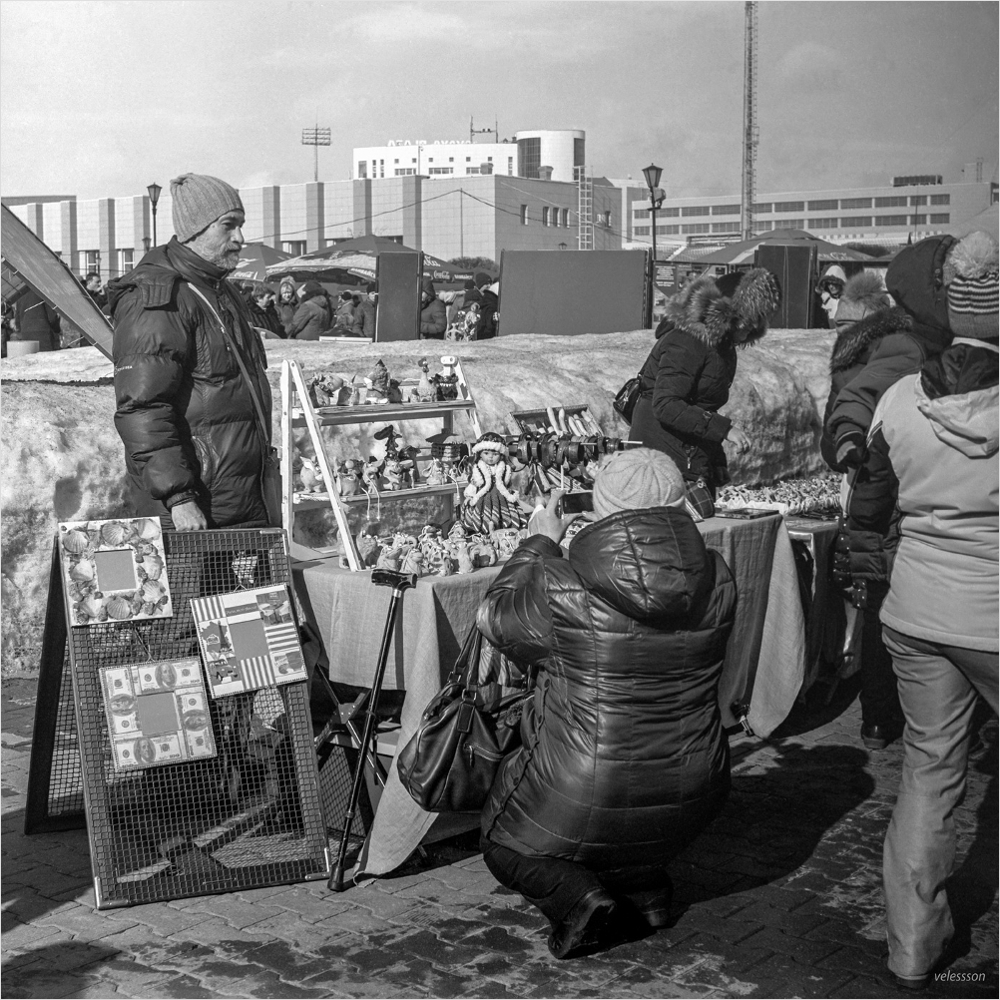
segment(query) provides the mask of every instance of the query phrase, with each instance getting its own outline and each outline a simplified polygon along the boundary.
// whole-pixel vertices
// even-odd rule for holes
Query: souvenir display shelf
[[[299,363],[285,360],[282,364],[281,383],[282,415],[282,439],[283,525],[291,541],[295,514],[308,509],[329,508],[334,512],[347,563],[352,570],[359,571],[362,567],[348,519],[350,507],[364,506],[372,502],[369,494],[362,492],[349,496],[340,496],[338,476],[328,457],[321,433],[321,427],[442,418],[444,431],[454,431],[454,413],[463,411],[468,414],[476,439],[483,433],[474,401],[460,361],[456,361],[453,367],[458,377],[458,400],[421,403],[344,405],[317,407],[313,405]],[[293,467],[295,448],[294,430],[303,427],[307,429],[319,470],[325,483],[334,487],[320,493],[304,494],[294,489]],[[439,485],[422,485],[395,491],[383,490],[378,493],[379,503],[386,503],[415,498],[454,497],[467,485],[467,478],[461,477]],[[293,543],[292,550],[295,554],[332,555],[333,549],[303,551],[304,547]],[[430,458],[430,449],[421,449],[416,458],[423,460]]]

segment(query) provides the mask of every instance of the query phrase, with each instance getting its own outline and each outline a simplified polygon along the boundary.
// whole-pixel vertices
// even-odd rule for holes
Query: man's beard
[[[218,251],[208,258],[211,263],[227,271],[233,271],[238,265],[240,257],[241,248],[237,248],[232,250],[224,250]]]

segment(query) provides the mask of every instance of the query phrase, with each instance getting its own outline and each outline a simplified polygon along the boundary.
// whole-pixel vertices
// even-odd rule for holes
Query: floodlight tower
[[[756,194],[755,169],[758,140],[757,115],[757,3],[749,0],[745,4],[744,100],[741,202],[741,239],[751,239],[754,235],[754,205]]]
[[[301,144],[314,146],[314,181],[318,183],[318,146],[331,146],[331,130],[329,127],[321,128],[317,126],[310,129],[302,129]]]

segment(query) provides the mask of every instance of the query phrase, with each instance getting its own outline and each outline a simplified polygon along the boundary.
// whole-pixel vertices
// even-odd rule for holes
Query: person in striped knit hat
[[[884,392],[876,408],[869,434],[865,475],[857,480],[848,508],[848,528],[885,537],[889,588],[880,610],[885,644],[891,654],[905,720],[903,769],[897,799],[885,840],[883,870],[889,969],[900,986],[923,990],[948,959],[954,928],[946,888],[955,860],[954,810],[964,793],[971,723],[978,693],[997,712],[1000,593],[998,585],[998,458],[998,302],[998,244],[987,234],[976,231],[951,248],[944,266],[948,321],[955,337],[943,354],[926,360],[918,373],[902,377]]]

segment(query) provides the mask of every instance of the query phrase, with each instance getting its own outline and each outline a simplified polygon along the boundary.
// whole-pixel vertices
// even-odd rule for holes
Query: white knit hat
[[[672,505],[685,496],[684,480],[675,462],[663,452],[643,447],[613,454],[599,470],[595,478],[593,494],[594,510],[598,517],[603,518],[620,511]]]
[[[172,216],[175,233],[179,242],[185,242],[208,227],[227,212],[244,210],[238,191],[227,183],[216,177],[187,173],[171,180]]]

